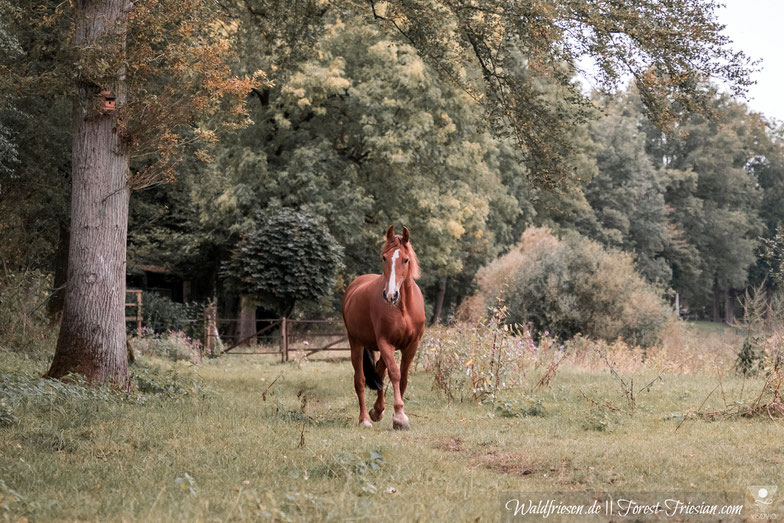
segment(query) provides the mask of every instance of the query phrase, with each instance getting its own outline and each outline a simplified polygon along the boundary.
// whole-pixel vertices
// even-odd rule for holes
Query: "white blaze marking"
[[[387,296],[391,298],[397,290],[396,285],[395,264],[396,260],[399,256],[399,249],[396,249],[393,254],[391,262],[392,266],[387,291]]]

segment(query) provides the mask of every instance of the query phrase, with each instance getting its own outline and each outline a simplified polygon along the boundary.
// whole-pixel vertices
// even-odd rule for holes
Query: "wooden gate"
[[[215,311],[205,310],[205,348],[209,351],[214,350],[218,338],[227,346],[219,354],[224,355],[279,354],[283,362],[288,361],[292,352],[301,352],[309,356],[322,351],[350,351],[347,335],[343,323],[335,320],[294,320],[286,318],[256,319],[256,332],[249,336],[241,337],[230,334],[232,325],[240,321],[239,319],[218,319]]]

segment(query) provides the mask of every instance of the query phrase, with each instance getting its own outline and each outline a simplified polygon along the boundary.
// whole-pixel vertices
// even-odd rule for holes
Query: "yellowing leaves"
[[[460,238],[465,232],[465,228],[461,224],[454,220],[450,220],[447,225],[448,231],[449,229],[450,234],[456,238]]]

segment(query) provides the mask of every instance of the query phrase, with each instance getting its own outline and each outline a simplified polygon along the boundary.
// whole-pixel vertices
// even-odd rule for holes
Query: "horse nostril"
[[[387,294],[386,290],[383,290],[382,293],[383,298],[386,299],[387,295]]]
[[[397,290],[394,295],[393,301],[397,301],[399,297],[399,293]]]

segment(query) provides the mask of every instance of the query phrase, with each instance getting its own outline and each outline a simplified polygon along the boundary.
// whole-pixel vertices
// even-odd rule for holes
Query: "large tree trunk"
[[[447,278],[443,277],[440,281],[436,301],[434,313],[432,323],[432,325],[440,325],[442,311],[446,290],[447,282]]]
[[[77,85],[78,93],[74,101],[72,124],[72,183],[71,220],[65,309],[54,358],[46,377],[58,378],[70,373],[79,373],[93,383],[109,383],[124,387],[129,381],[126,348],[125,305],[126,249],[129,191],[127,180],[129,161],[128,149],[120,138],[114,111],[105,113],[100,110],[100,91],[105,88],[114,92],[118,109],[126,100],[124,71],[120,70],[111,85],[97,86],[81,82]],[[73,42],[76,49],[96,48],[110,42],[119,43],[120,52],[125,40],[125,22],[127,15],[127,0],[110,0],[100,1],[80,0],[76,5]]]
[[[246,346],[255,345],[256,341],[253,336],[256,331],[256,305],[251,297],[242,295],[240,303],[240,315],[238,339],[247,339],[241,344]]]

